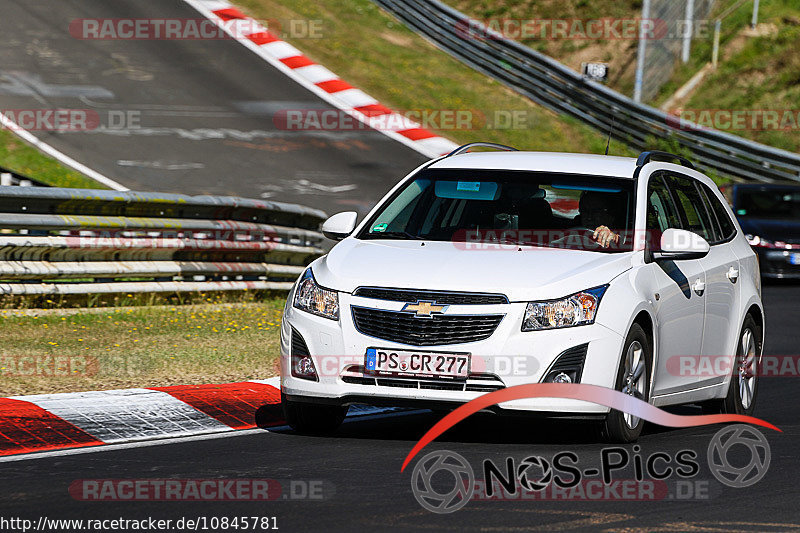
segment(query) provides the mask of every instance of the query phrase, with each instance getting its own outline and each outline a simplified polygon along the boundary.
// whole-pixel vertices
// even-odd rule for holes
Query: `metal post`
[[[642,17],[640,27],[639,39],[637,57],[637,64],[635,76],[634,96],[633,97],[634,101],[641,102],[642,98],[642,89],[645,63],[646,45],[647,40],[645,33],[645,26],[650,23],[649,19],[650,13],[651,0],[643,0]]]
[[[718,64],[721,27],[721,20],[717,19],[715,23],[715,28],[713,45],[712,60],[712,65],[715,70]]]
[[[757,25],[758,19],[759,4],[759,0],[755,0],[754,2],[754,6],[752,19],[751,24],[752,29],[755,29]]]
[[[687,0],[685,15],[685,19],[683,25],[684,36],[683,37],[682,60],[683,63],[688,63],[690,56],[690,49],[693,32],[693,24],[695,0]]]

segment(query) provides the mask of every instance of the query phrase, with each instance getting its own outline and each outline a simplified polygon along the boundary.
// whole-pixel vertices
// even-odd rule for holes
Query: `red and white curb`
[[[381,104],[375,99],[344,81],[328,69],[312,61],[294,46],[280,39],[257,21],[247,16],[234,6],[223,0],[183,0],[235,39],[298,83],[325,101],[363,123],[431,158],[447,154],[459,146],[455,143],[423,128],[417,123]]]
[[[213,434],[256,428],[256,410],[266,405],[280,406],[279,377],[266,380],[224,384],[146,388],[23,396],[0,398],[0,457],[58,450]],[[378,414],[396,410],[364,407],[351,409],[347,416],[354,417]],[[268,414],[267,426],[286,425],[276,408],[274,413]]]

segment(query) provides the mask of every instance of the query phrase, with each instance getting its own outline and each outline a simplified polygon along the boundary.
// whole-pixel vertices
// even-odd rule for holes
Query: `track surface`
[[[345,424],[334,437],[308,437],[286,432],[259,431],[226,438],[0,464],[0,479],[5,480],[0,502],[3,516],[66,518],[122,518],[258,515],[277,516],[281,531],[423,530],[444,531],[550,530],[603,530],[716,531],[720,530],[781,531],[800,529],[800,514],[797,510],[800,430],[797,418],[798,378],[763,379],[756,415],[778,425],[785,433],[764,432],[771,445],[772,464],[765,478],[751,488],[737,489],[720,486],[706,467],[705,455],[709,441],[719,427],[673,430],[649,426],[639,443],[644,457],[658,451],[695,450],[699,455],[700,473],[696,479],[709,480],[711,500],[644,502],[629,501],[557,502],[521,501],[517,502],[473,501],[453,515],[436,515],[420,508],[410,489],[410,469],[401,475],[399,467],[416,440],[438,419],[428,413]],[[334,486],[336,491],[323,501],[280,501],[264,503],[80,502],[71,499],[67,488],[73,480],[91,478],[268,478],[284,480],[322,480]],[[477,471],[483,458],[491,458],[500,465],[508,455],[520,460],[530,455],[549,457],[562,450],[572,450],[579,454],[582,466],[598,466],[601,444],[587,427],[579,424],[530,422],[526,424],[490,416],[468,420],[424,451],[451,450],[462,454]],[[800,286],[770,285],[764,289],[768,323],[767,354],[797,354],[795,303],[800,297]]]
[[[32,132],[61,151],[131,189],[266,197],[322,208],[330,212],[354,208],[364,211],[404,175],[427,158],[376,131],[297,132],[277,129],[270,115],[282,109],[328,109],[332,108],[233,40],[160,40],[80,40],[69,36],[69,22],[83,18],[201,18],[200,14],[179,0],[11,0],[4,2],[0,25],[0,109],[90,109],[98,112],[102,124],[108,125],[107,111],[138,113],[138,124],[73,133]]]

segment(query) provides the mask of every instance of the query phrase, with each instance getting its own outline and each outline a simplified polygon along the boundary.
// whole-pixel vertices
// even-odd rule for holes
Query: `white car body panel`
[[[745,314],[755,307],[763,318],[758,267],[755,257],[721,194],[709,178],[687,167],[654,161],[637,170],[636,159],[593,155],[522,152],[479,152],[441,158],[416,169],[389,191],[352,233],[357,235],[386,200],[424,167],[439,169],[493,169],[556,172],[637,179],[635,230],[642,233],[646,227],[647,183],[653,171],[669,170],[698,180],[707,185],[725,205],[738,233],[730,242],[712,246],[705,258],[675,261],[677,269],[672,278],[660,263],[645,263],[643,246],[636,245],[633,252],[610,254],[596,252],[509,245],[502,250],[466,250],[462,243],[408,240],[361,240],[351,236],[341,241],[325,256],[309,265],[319,286],[339,292],[340,319],[336,321],[307,313],[292,306],[294,290],[290,293],[281,330],[281,390],[290,397],[334,400],[344,398],[446,402],[467,402],[481,394],[474,392],[389,387],[346,383],[341,379],[349,366],[362,362],[368,347],[410,349],[407,345],[369,337],[356,330],[350,306],[400,311],[405,302],[361,298],[352,294],[358,287],[372,287],[504,294],[510,304],[449,306],[445,314],[505,314],[503,319],[490,338],[475,342],[413,348],[433,351],[466,352],[489,359],[518,355],[531,363],[524,374],[503,376],[504,386],[539,382],[558,354],[581,343],[589,343],[581,382],[613,388],[626,334],[634,322],[645,313],[652,325],[653,349],[651,404],[664,405],[724,397],[730,377],[707,379],[676,375],[668,369],[669,357],[685,355],[725,355],[733,359]],[[604,284],[610,284],[601,301],[594,324],[554,330],[521,332],[521,324],[527,301],[559,298]],[[603,415],[608,408],[580,401],[557,399],[517,400],[501,407],[510,409]],[[318,382],[292,377],[290,370],[291,332],[292,327],[305,339],[320,374]],[[735,285],[725,276],[729,268],[736,266],[740,275]],[[691,286],[699,279],[705,283],[704,295],[697,295]],[[685,276],[686,288],[674,281]]]

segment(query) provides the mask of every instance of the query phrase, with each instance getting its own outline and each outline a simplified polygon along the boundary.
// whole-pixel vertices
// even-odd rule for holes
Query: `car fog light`
[[[317,374],[313,360],[309,355],[300,356],[296,355],[292,355],[292,375],[297,378],[318,381]]]
[[[559,372],[552,380],[553,383],[572,383],[572,380],[569,375],[563,372]]]
[[[562,369],[550,371],[542,381],[544,383],[577,383],[578,369]]]

